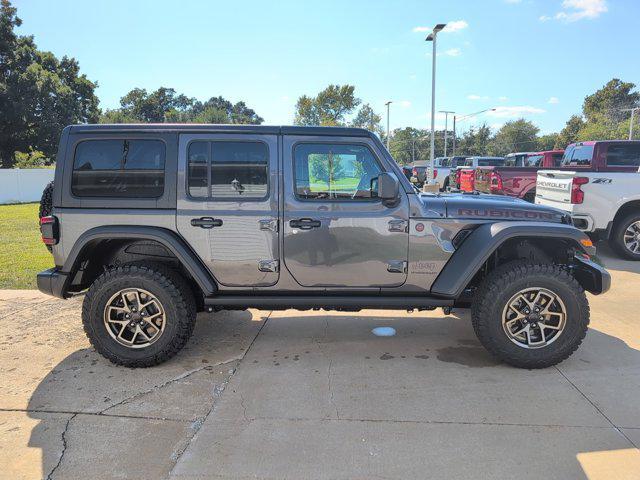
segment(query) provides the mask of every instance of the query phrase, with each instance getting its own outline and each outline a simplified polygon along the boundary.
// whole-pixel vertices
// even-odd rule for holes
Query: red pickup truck
[[[474,188],[481,193],[501,194],[520,198],[533,203],[535,198],[537,171],[543,169],[554,169],[560,167],[564,150],[552,150],[526,154],[515,166],[508,166],[484,167],[477,167],[474,172]]]

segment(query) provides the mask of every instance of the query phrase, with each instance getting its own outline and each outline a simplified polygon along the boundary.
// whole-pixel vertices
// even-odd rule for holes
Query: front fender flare
[[[482,224],[472,231],[451,257],[432,285],[431,293],[449,298],[458,298],[476,274],[498,247],[508,240],[521,237],[534,238],[554,238],[567,240],[573,244],[577,250],[591,255],[595,253],[595,247],[586,247],[581,241],[590,242],[586,234],[570,225],[544,222],[497,222]]]

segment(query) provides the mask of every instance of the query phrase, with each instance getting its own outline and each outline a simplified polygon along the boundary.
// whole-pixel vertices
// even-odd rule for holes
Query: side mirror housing
[[[395,201],[399,196],[399,182],[397,178],[393,173],[383,172],[373,182],[372,186],[377,197],[385,201]]]

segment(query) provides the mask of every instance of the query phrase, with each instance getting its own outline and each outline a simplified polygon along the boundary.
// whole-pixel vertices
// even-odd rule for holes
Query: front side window
[[[359,200],[376,198],[375,181],[382,171],[373,154],[366,146],[358,145],[332,144],[299,144],[295,149],[294,159],[295,165],[295,188],[296,194],[299,198],[313,200]]]
[[[640,144],[630,144],[628,145],[611,145],[607,150],[607,166],[632,166],[636,167],[640,166]]]
[[[165,158],[165,144],[158,140],[110,139],[108,140],[88,140],[80,142],[77,146],[75,152],[72,179],[72,194],[81,197],[93,197],[156,198],[162,196],[164,190]]]
[[[268,193],[268,148],[263,142],[237,141],[194,141],[189,144],[187,155],[188,159],[188,172],[187,187],[190,196],[196,198],[207,198],[247,200],[253,200],[264,199]]]

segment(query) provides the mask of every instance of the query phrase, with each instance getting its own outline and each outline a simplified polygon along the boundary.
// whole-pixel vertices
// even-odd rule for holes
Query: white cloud
[[[410,101],[406,100],[401,100],[403,101],[396,102],[403,108],[408,108],[412,105]]]
[[[568,22],[573,22],[584,19],[593,19],[598,17],[602,14],[607,12],[608,8],[606,0],[563,0],[562,5],[562,10],[558,12],[553,16],[543,15],[539,17],[539,20],[544,22],[553,19]]]
[[[410,76],[409,74],[409,79],[411,80],[415,80],[417,79],[417,75],[415,74],[411,74]]]
[[[457,20],[448,22],[442,32],[450,33],[457,32],[464,29],[468,28],[469,24],[464,20]],[[412,29],[413,33],[418,33],[431,32],[434,27],[424,26],[417,26]]]
[[[459,31],[468,28],[468,23],[464,20],[458,20],[456,21],[452,21],[448,22],[446,26],[443,30],[443,32],[451,33]]]
[[[497,106],[494,111],[487,112],[487,114],[493,117],[502,118],[516,118],[521,117],[525,115],[532,114],[541,114],[547,112],[543,109],[531,106]]]
[[[474,94],[471,94],[467,96],[467,99],[475,101],[480,100],[487,100],[490,98],[487,96],[482,96]]]
[[[456,57],[462,54],[461,50],[458,48],[452,48],[445,51],[445,55],[450,56]]]
[[[505,96],[502,96],[498,97],[498,100],[502,102],[509,100],[507,99],[509,98]]]
[[[558,104],[559,102],[559,101],[558,97],[553,96],[549,98],[547,103],[552,104]]]

